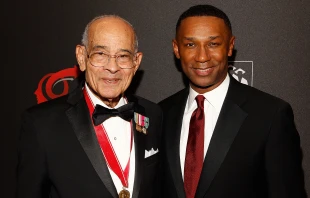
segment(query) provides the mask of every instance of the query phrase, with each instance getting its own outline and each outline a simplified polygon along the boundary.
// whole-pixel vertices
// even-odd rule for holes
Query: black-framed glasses
[[[126,51],[118,53],[119,54],[111,55],[110,54],[100,51],[95,51],[89,54],[88,53],[86,47],[85,47],[90,64],[95,67],[105,67],[109,62],[111,58],[115,58],[116,63],[120,68],[125,69],[130,69],[134,67],[135,67],[134,61],[136,60],[136,54]]]

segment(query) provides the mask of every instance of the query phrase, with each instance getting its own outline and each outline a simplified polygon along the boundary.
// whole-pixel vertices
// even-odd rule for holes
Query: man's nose
[[[196,58],[195,56],[197,62],[206,62],[210,60],[210,55],[208,50],[205,46],[201,46],[201,47],[197,49],[196,56]]]
[[[117,57],[113,56],[110,56],[107,64],[105,67],[105,69],[111,72],[112,73],[116,73],[119,69],[120,71],[120,68],[117,63]]]

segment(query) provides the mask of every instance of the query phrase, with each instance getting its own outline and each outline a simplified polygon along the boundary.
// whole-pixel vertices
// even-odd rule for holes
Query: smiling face
[[[182,69],[185,74],[190,80],[190,86],[197,92],[201,94],[212,90],[221,84],[227,75],[228,69],[228,56],[232,55],[234,44],[234,37],[232,36],[230,31],[221,18],[210,16],[198,16],[196,17],[190,17],[183,19],[177,31],[176,37],[173,41],[173,49],[176,56],[181,62]]]
[[[93,93],[107,105],[113,107],[117,104],[120,98],[129,86],[135,73],[139,67],[142,57],[142,53],[140,52],[135,53],[135,33],[131,26],[121,19],[114,17],[105,17],[94,21],[90,26],[88,34],[88,46],[84,46],[78,45],[76,48],[76,55],[81,71],[85,71],[86,81]],[[95,67],[91,64],[87,55],[101,52],[112,55],[119,55],[125,53],[135,54],[133,62],[133,67],[129,69],[123,69],[118,66],[115,58],[111,57],[108,63],[103,67]]]

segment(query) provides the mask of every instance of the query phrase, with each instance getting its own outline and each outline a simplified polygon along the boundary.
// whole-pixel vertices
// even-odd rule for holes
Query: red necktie
[[[187,144],[185,161],[184,172],[184,185],[186,196],[186,198],[194,198],[198,184],[203,164],[204,156],[204,117],[204,99],[205,99],[203,95],[198,95],[195,97],[198,107],[194,111],[191,117],[190,122],[188,139]]]

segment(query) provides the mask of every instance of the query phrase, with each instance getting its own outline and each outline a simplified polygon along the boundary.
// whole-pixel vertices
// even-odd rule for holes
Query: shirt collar
[[[224,80],[219,86],[212,90],[203,94],[206,99],[218,112],[220,111],[227,93],[229,85],[230,79],[228,72]],[[190,87],[189,90],[189,95],[187,105],[187,110],[190,110],[195,103],[195,97],[199,94]]]
[[[88,83],[85,83],[85,87],[88,94],[89,95],[92,102],[95,107],[98,104],[102,106],[107,108],[112,109],[112,108],[108,106],[95,96],[95,95],[90,89],[87,84]],[[124,97],[121,97],[118,103],[114,108],[117,108],[126,104],[127,103]]]

